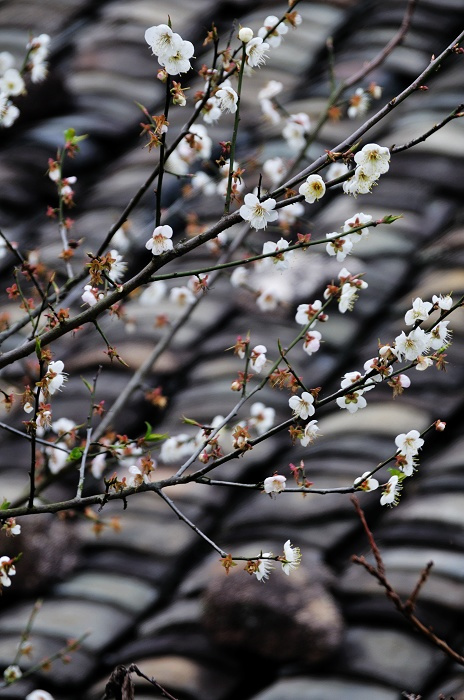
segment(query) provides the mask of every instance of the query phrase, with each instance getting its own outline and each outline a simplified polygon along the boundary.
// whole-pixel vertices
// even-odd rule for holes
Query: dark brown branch
[[[405,604],[386,577],[384,564],[374,537],[368,526],[363,512],[356,498],[350,497],[360,518],[378,567],[369,564],[363,556],[352,556],[352,562],[363,566],[372,577],[376,578],[385,591],[387,597],[410,624],[435,646],[442,650],[447,656],[460,665],[464,667],[464,657],[457,652],[445,641],[439,637],[418,618],[413,612],[417,597],[430,572],[433,563],[429,562],[422,572],[416,586]]]

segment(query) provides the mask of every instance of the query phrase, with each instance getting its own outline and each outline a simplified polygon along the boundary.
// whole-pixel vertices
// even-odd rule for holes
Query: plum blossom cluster
[[[405,478],[412,476],[417,466],[417,456],[419,451],[424,444],[424,440],[421,436],[418,430],[413,429],[406,433],[399,434],[395,439],[395,444],[397,448],[397,452],[395,458],[395,467],[389,470],[393,472],[391,476],[383,486],[380,501],[380,505],[394,506],[398,505],[401,491],[403,487],[403,482]],[[354,480],[354,487],[367,492],[376,490],[379,486],[379,481],[372,476],[371,472],[366,472],[361,476]],[[436,430],[442,430],[446,426],[441,421],[437,421],[436,426]]]
[[[390,153],[389,148],[373,144],[366,144],[360,151],[355,154],[354,158],[356,165],[354,175],[343,183],[343,188],[344,192],[355,196],[369,193],[381,175],[387,172],[389,168],[390,158]]]
[[[271,572],[274,567],[274,561],[272,552],[266,552],[261,555],[259,559],[255,560],[249,560],[244,569],[251,575],[255,575],[258,581],[264,582],[268,579]],[[297,569],[301,562],[301,552],[299,547],[293,546],[288,539],[284,544],[284,550],[282,555],[277,558],[281,564],[282,570],[286,575],[290,575],[291,571]]]
[[[190,58],[192,58],[194,51],[194,47],[192,43],[183,39],[179,34],[173,32],[171,28],[165,24],[161,24],[147,29],[145,33],[145,39],[160,64],[168,75],[176,75],[187,72],[191,69]]]
[[[324,298],[327,300],[335,296],[338,300],[339,310],[341,314],[352,310],[355,302],[358,297],[358,292],[367,288],[369,284],[357,276],[351,274],[346,268],[342,268],[338,275],[340,282],[339,286],[332,284],[328,285],[324,293]]]
[[[326,252],[331,256],[336,256],[337,262],[342,262],[345,258],[352,250],[354,245],[359,241],[368,237],[370,230],[368,226],[358,231],[352,232],[357,227],[366,225],[372,221],[372,216],[359,212],[344,222],[343,229],[344,236],[337,232],[327,233],[326,236],[329,240],[326,247]]]
[[[391,349],[399,361],[405,360],[416,361],[416,369],[423,370],[434,363],[432,358],[426,356],[431,349],[437,351],[451,343],[451,332],[448,328],[449,321],[438,321],[428,333],[417,324],[428,319],[429,315],[435,310],[445,312],[451,309],[453,303],[451,295],[441,296],[433,295],[432,302],[425,302],[419,298],[414,299],[412,308],[405,315],[405,324],[415,326],[407,335],[403,330],[395,339],[394,347]]]
[[[7,128],[12,126],[20,114],[19,110],[12,100],[25,92],[24,76],[28,73],[32,82],[36,83],[44,80],[47,74],[47,68],[46,59],[48,55],[50,38],[47,34],[42,34],[30,40],[27,46],[27,53],[23,68],[19,71],[15,66],[15,60],[12,54],[6,51],[0,53],[0,126]]]

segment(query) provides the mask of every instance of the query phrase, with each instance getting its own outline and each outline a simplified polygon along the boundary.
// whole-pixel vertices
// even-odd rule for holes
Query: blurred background
[[[68,663],[59,662],[0,692],[0,698],[23,698],[36,687],[48,690],[56,700],[98,699],[114,666],[134,662],[180,700],[395,700],[405,691],[433,700],[441,693],[464,699],[464,673],[404,623],[374,579],[350,562],[352,554],[368,553],[367,543],[347,495],[269,498],[263,494],[189,484],[169,493],[183,512],[227,552],[280,551],[288,538],[303,551],[302,567],[288,578],[276,570],[264,585],[237,569],[226,577],[216,555],[152,493],[132,498],[126,511],[118,501],[107,505],[102,514],[106,525],[97,536],[91,520],[80,515],[24,518],[21,539],[3,541],[1,555],[24,551],[12,587],[0,598],[0,658],[3,668],[11,664],[35,600],[44,600],[33,627],[31,653],[19,661],[23,670],[60,650],[68,639],[90,632]],[[212,56],[203,41],[214,20],[223,41],[240,25],[258,30],[268,14],[282,15],[287,5],[273,2],[110,0],[105,2],[6,0],[0,3],[0,51],[11,51],[20,66],[29,35],[51,35],[49,77],[15,101],[22,113],[13,127],[0,132],[0,228],[11,241],[65,279],[57,223],[46,217],[47,205],[56,206],[56,191],[46,172],[68,127],[88,137],[64,174],[76,176],[73,237],[81,242],[72,263],[76,270],[99,245],[156,164],[157,152],[143,147],[139,102],[153,114],[163,113],[164,87],[156,80],[157,64],[144,40],[145,28],[171,20],[174,30],[195,44],[196,70]],[[304,458],[308,477],[318,487],[345,486],[393,453],[396,434],[426,427],[439,418],[447,422],[446,433],[433,433],[422,451],[418,473],[407,483],[399,506],[394,511],[379,507],[376,493],[360,498],[380,545],[391,581],[406,599],[428,560],[435,563],[419,601],[418,614],[461,652],[464,605],[463,315],[452,315],[453,343],[448,352],[448,371],[411,372],[412,387],[394,401],[386,385],[373,392],[364,411],[353,416],[331,404],[320,412],[321,438],[309,448],[293,447],[286,432],[221,469],[220,478],[252,483],[278,470],[290,479],[289,464]],[[369,286],[350,314],[333,313],[323,329],[324,348],[312,358],[296,353],[296,363],[308,387],[322,386],[325,394],[337,389],[343,373],[360,369],[382,343],[393,341],[414,298],[451,293],[456,301],[464,291],[463,124],[457,119],[416,148],[397,155],[374,193],[354,199],[336,189],[304,213],[289,231],[326,235],[359,210],[377,219],[387,214],[403,214],[401,221],[372,233],[344,263],[352,273],[364,272]],[[153,368],[145,383],[111,425],[116,433],[138,438],[148,421],[157,432],[195,434],[181,423],[182,414],[206,424],[235,405],[229,387],[240,367],[237,358],[223,351],[251,329],[253,344],[264,343],[276,358],[276,337],[285,345],[295,334],[295,306],[318,299],[342,266],[321,252],[296,258],[293,279],[276,274],[261,283],[279,291],[280,303],[271,313],[261,310],[249,290],[232,288],[227,277],[220,278]],[[345,80],[379,52],[399,28],[406,9],[406,0],[301,1],[297,8],[303,20],[246,84],[237,159],[245,171],[246,192],[258,184],[258,161],[292,155],[278,125],[263,120],[256,94],[270,79],[283,82],[282,101],[290,114],[305,112],[315,124],[329,94],[326,40],[333,37],[336,78]],[[85,422],[90,398],[81,378],[91,381],[101,363],[97,397],[108,409],[166,331],[156,320],[161,312],[174,320],[182,311],[169,299],[153,309],[135,294],[124,306],[124,317],[102,319],[102,328],[130,367],[110,362],[92,328],[54,344],[54,359],[62,359],[70,376],[63,392],[53,400],[53,417]],[[366,88],[373,81],[382,87],[382,98],[370,104],[369,115],[406,87],[463,28],[464,7],[460,0],[419,0],[405,41],[360,86]],[[385,146],[404,144],[447,116],[463,99],[462,56],[452,56],[430,83],[374,127],[367,139]],[[220,198],[188,193],[181,178],[165,179],[163,207],[178,239],[216,221],[223,209]],[[147,262],[145,243],[153,229],[155,199],[151,185],[115,242],[133,274]],[[14,500],[27,490],[30,445],[1,430],[0,497]],[[329,121],[309,150],[309,161],[342,141],[365,117]],[[35,363],[29,357],[2,371],[1,389],[20,393],[35,378]],[[171,109],[170,134],[181,127],[203,81],[193,72],[181,81],[189,86],[187,108]],[[215,146],[204,171],[214,175],[219,141],[230,139],[232,118],[207,128]],[[259,398],[276,411],[276,422],[288,419],[288,394],[267,388]],[[68,498],[75,492],[77,477],[73,471],[45,490],[46,499]],[[181,271],[210,263],[214,250],[199,249],[176,265]],[[0,260],[3,289],[11,285],[13,260],[9,253]],[[0,311],[14,320],[23,315],[2,290]],[[22,430],[24,413],[18,405],[0,420]],[[157,697],[155,689],[140,680],[136,700]],[[165,409],[145,395],[158,386],[168,401]],[[159,461],[159,478],[172,474],[175,464]],[[88,492],[102,487],[102,480],[88,475]],[[68,301],[76,312],[81,305],[80,289]],[[4,342],[3,352],[19,344],[20,334]],[[257,235],[257,248],[276,231]]]

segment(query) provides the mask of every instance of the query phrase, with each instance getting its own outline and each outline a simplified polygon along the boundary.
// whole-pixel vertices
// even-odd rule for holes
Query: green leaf
[[[11,505],[11,504],[5,497],[0,505],[0,510],[8,510]]]
[[[91,384],[83,377],[82,376],[80,377],[84,384],[91,394],[92,394],[93,390],[93,388]]]
[[[146,421],[145,420],[145,424],[147,428],[144,438],[145,441],[149,441],[154,442],[162,440],[167,438],[170,436],[167,434],[161,434],[152,432],[153,429],[151,425]]]
[[[76,447],[71,450],[66,460],[68,462],[70,462],[78,460],[81,458],[84,451],[84,448],[80,447]]]

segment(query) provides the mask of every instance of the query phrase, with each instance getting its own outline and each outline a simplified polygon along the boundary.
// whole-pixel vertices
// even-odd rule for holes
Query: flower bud
[[[248,43],[253,37],[253,31],[251,28],[247,27],[242,27],[239,32],[238,36],[240,40],[244,43]]]

